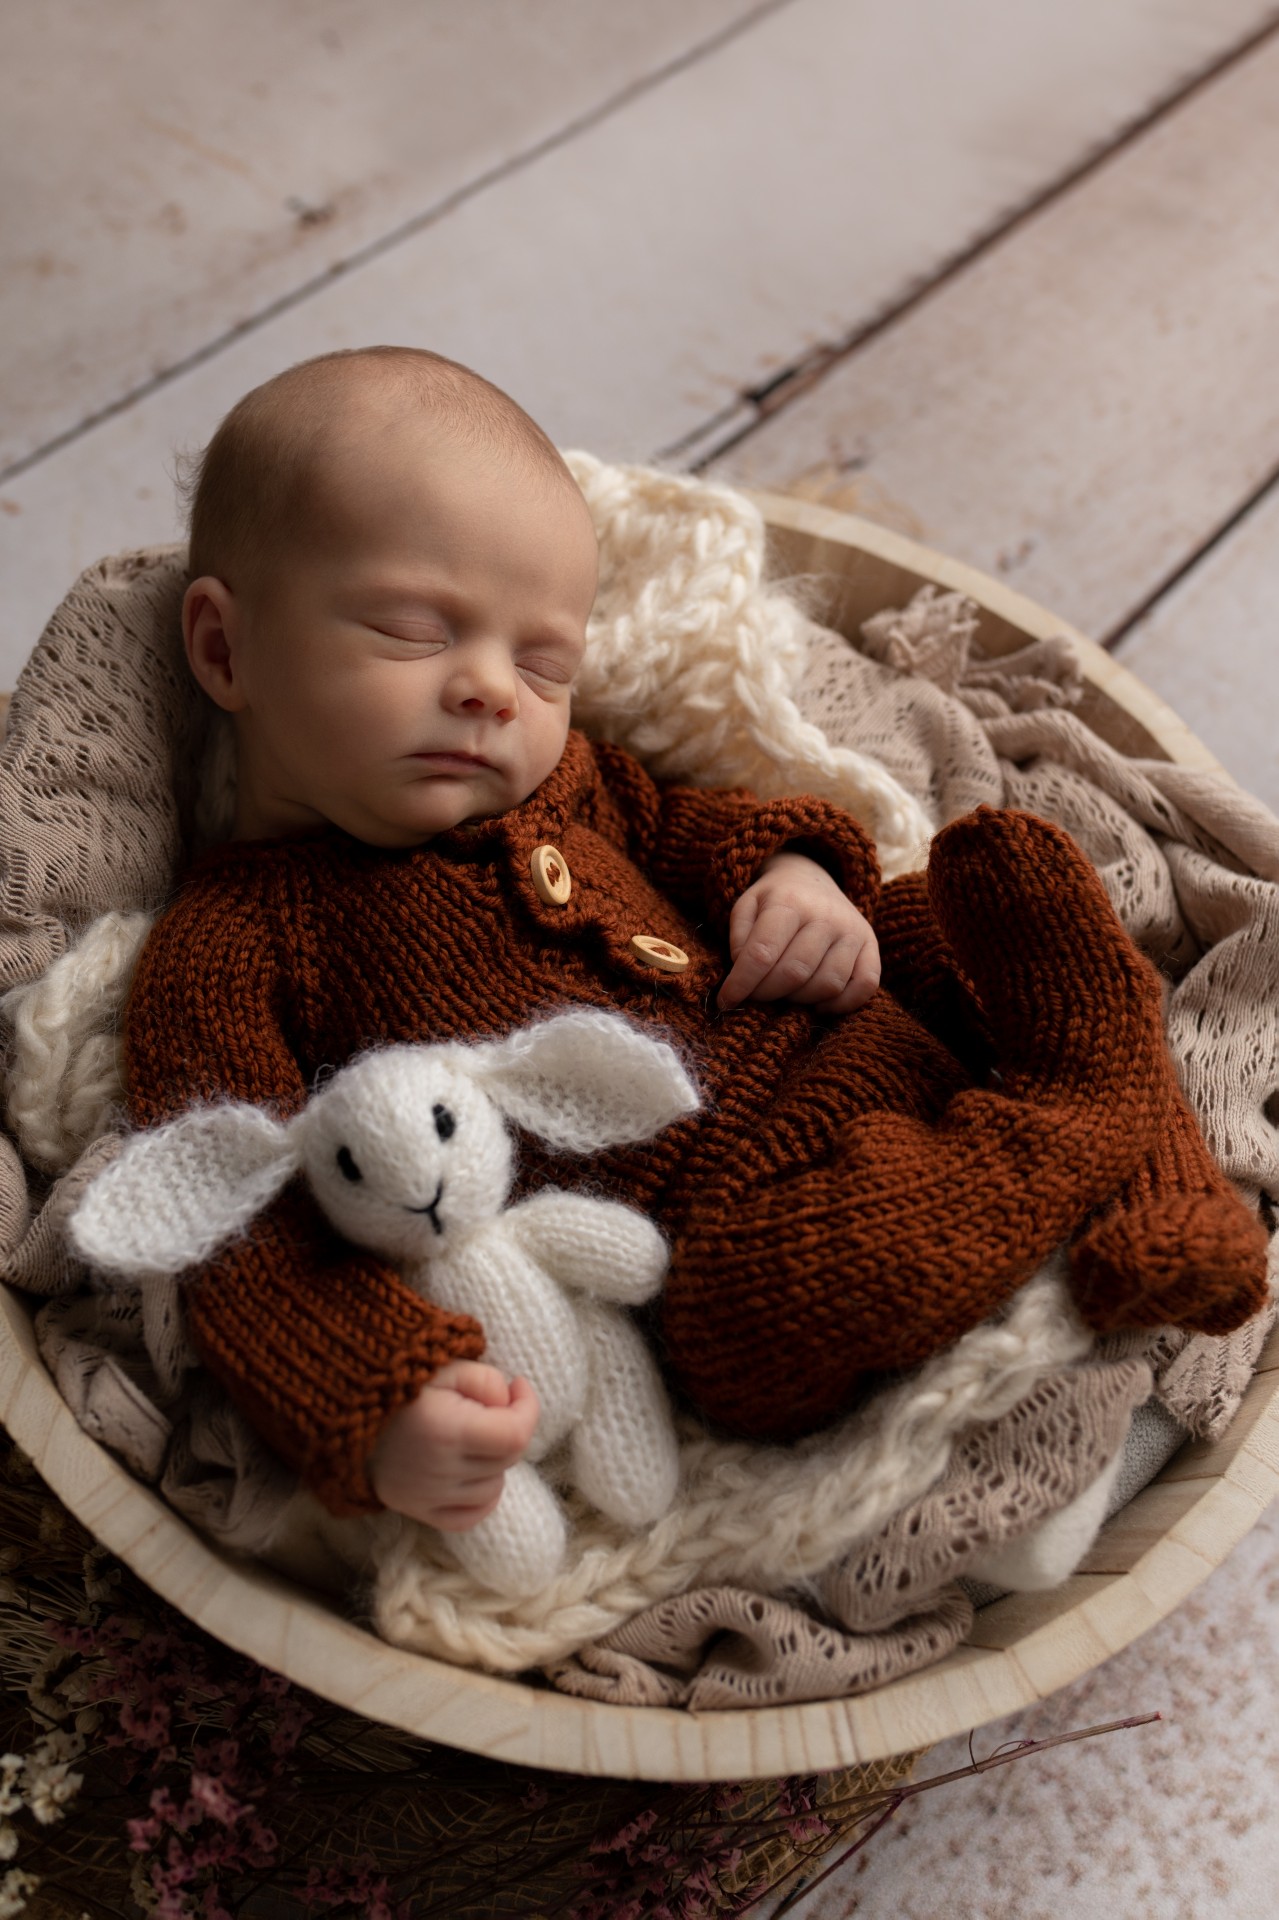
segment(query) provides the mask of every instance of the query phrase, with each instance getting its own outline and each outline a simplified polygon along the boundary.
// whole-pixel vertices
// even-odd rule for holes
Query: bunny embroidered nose
[[[406,1207],[406,1211],[416,1214],[426,1214],[430,1218],[433,1229],[437,1236],[443,1236],[444,1228],[436,1211],[442,1198],[444,1183],[441,1178],[432,1202],[422,1207]]]

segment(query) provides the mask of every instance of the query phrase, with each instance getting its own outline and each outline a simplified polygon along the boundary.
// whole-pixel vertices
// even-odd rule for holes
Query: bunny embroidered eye
[[[437,1134],[441,1141],[446,1141],[452,1137],[456,1129],[456,1122],[452,1113],[444,1105],[437,1103],[431,1108]]]
[[[348,1182],[357,1183],[362,1180],[363,1175],[349,1148],[344,1145],[337,1150],[336,1161],[339,1171]]]

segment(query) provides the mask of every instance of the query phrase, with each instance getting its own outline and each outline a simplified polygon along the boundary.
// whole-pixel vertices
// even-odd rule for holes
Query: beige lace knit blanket
[[[728,1446],[688,1432],[678,1507],[648,1537],[626,1540],[583,1512],[570,1565],[551,1590],[514,1609],[473,1588],[430,1535],[403,1522],[328,1525],[290,1490],[230,1410],[192,1374],[173,1293],[89,1295],[63,1247],[58,1224],[90,1168],[113,1150],[117,1016],[139,945],[183,855],[227,820],[227,763],[185,678],[175,634],[182,559],[173,550],[101,564],[60,609],[21,680],[0,765],[0,976],[11,1033],[6,1112],[16,1145],[0,1156],[0,1223],[7,1278],[54,1298],[43,1315],[45,1352],[82,1419],[223,1541],[314,1567],[318,1541],[348,1567],[372,1568],[371,1607],[380,1631],[404,1645],[504,1671],[556,1661],[558,1682],[587,1691],[612,1681],[566,1661],[573,1650],[647,1617],[668,1652],[689,1644],[690,1606],[715,1624],[708,1594],[810,1590],[848,1631],[795,1665],[795,1609],[778,1608],[772,1672],[782,1698],[873,1683],[946,1651],[967,1625],[955,1581],[1056,1515],[1096,1526],[1097,1490],[1155,1367],[1162,1401],[1196,1432],[1218,1431],[1236,1406],[1261,1341],[1257,1324],[1223,1342],[1166,1334],[1142,1353],[1093,1353],[1051,1269],[1022,1290],[1004,1314],[830,1433],[789,1451]],[[1094,858],[1128,927],[1171,977],[1168,1037],[1216,1154],[1248,1194],[1279,1197],[1279,1146],[1272,1117],[1279,1067],[1273,982],[1279,975],[1279,823],[1225,779],[1117,755],[1078,720],[1079,674],[1067,643],[1045,643],[993,664],[973,652],[974,610],[956,596],[927,595],[868,624],[864,655],[816,626],[764,579],[764,530],[751,503],[726,489],[571,456],[600,530],[603,569],[577,717],[588,729],[621,740],[662,774],[771,792],[820,790],[873,828],[889,872],[920,861],[930,829],[981,800],[1031,807],[1067,825]],[[1039,1433],[1084,1436],[1017,1471],[1032,1413]],[[616,1652],[634,1688],[643,1656]],[[867,1606],[867,1595],[896,1592],[895,1612]]]

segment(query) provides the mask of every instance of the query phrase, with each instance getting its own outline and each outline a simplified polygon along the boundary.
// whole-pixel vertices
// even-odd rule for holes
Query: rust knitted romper
[[[979,1023],[998,1077],[984,1084],[887,990],[840,1020],[783,1005],[716,1011],[730,909],[771,852],[796,841],[820,855],[872,921],[880,904],[879,872],[866,834],[841,810],[812,798],[761,803],[748,794],[658,787],[628,755],[572,735],[560,766],[522,806],[404,851],[369,848],[333,829],[297,839],[235,843],[201,860],[147,943],[127,1013],[126,1054],[131,1117],[149,1126],[197,1100],[233,1096],[296,1112],[318,1072],[378,1043],[494,1036],[565,1005],[608,1005],[664,1031],[684,1050],[704,1092],[703,1110],[643,1146],[558,1162],[524,1141],[522,1184],[581,1182],[656,1214],[673,1243],[659,1333],[673,1377],[707,1415],[757,1437],[796,1434],[844,1410],[871,1373],[914,1365],[983,1319],[1154,1152],[1175,1101],[1155,975],[1121,929],[1089,864],[1062,832],[1030,816],[981,810],[938,836],[928,877],[928,940],[979,999]],[[335,1513],[376,1508],[367,1468],[379,1431],[447,1358],[481,1352],[480,1330],[418,1298],[391,1267],[337,1239],[302,1188],[292,1187],[239,1243],[187,1280],[188,1319],[199,1353],[258,1429]],[[1260,1303],[1260,1265],[1246,1261],[1214,1285],[1210,1311],[1240,1321]],[[548,898],[533,872],[551,847],[570,877],[567,898]],[[634,935],[687,952],[683,973],[655,970]],[[1186,1325],[1206,1307],[1182,1291]]]

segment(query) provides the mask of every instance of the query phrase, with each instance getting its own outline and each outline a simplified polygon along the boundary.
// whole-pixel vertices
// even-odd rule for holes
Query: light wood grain
[[[647,0],[643,8],[601,7],[592,0],[383,0],[359,9],[344,0],[222,0],[207,8],[179,0],[131,0],[126,11],[82,0],[11,10],[0,77],[0,168],[9,187],[0,246],[0,468],[36,448],[332,267],[557,137],[578,120],[757,10],[757,0]]]
[[[712,471],[740,484],[800,490],[916,535],[1021,589],[1098,639],[1117,627],[1249,497],[1279,459],[1279,196],[1272,189],[1279,172],[1279,41],[1274,38],[960,273],[718,462]]]
[[[1245,788],[1279,814],[1279,490],[1277,486],[1170,592],[1131,631],[1116,649],[1115,657],[1178,710],[1193,718],[1196,730]]]
[[[1065,8],[1014,1],[794,0],[742,35],[528,165],[514,169],[402,244],[324,287],[13,481],[0,496],[0,682],[9,683],[74,574],[103,553],[174,536],[176,520],[170,480],[175,451],[203,444],[221,414],[248,388],[306,354],[390,337],[432,346],[472,364],[512,392],[562,445],[584,445],[606,457],[648,457],[738,409],[742,393],[882,313],[1268,16],[1273,0],[1083,0]],[[5,394],[79,392],[101,365],[105,391],[121,391],[113,361],[142,338],[149,366],[164,367],[194,337],[191,313],[208,311],[212,335],[252,311],[260,274],[243,253],[254,224],[228,232],[230,284],[211,293],[201,278],[165,286],[172,325],[147,318],[156,271],[127,244],[114,256],[119,282],[93,299],[68,294],[53,316],[36,306],[12,335],[27,358],[6,368]],[[258,142],[277,162],[265,169],[262,286],[283,274],[278,249],[302,245],[280,203],[290,194],[345,193],[322,168],[313,187],[278,156],[295,131],[307,167],[319,167],[314,132],[295,124],[306,103],[306,75],[276,131],[214,87],[256,167]],[[354,134],[335,133],[342,182],[364,179],[377,202],[376,143],[363,120]],[[385,43],[365,10],[349,58],[375,72]],[[204,191],[253,197],[234,173],[191,155]],[[378,125],[393,181],[416,146],[399,129]],[[476,79],[485,126],[510,81]],[[162,189],[146,172],[148,147],[129,154],[141,173],[130,207]],[[23,174],[39,172],[43,150],[35,133]],[[181,150],[170,138],[147,135],[167,155]],[[58,259],[77,257],[60,228]],[[304,246],[330,247],[325,227]]]
[[[332,1604],[212,1549],[78,1427],[38,1359],[27,1304],[0,1287],[0,1418],[61,1498],[105,1545],[190,1618],[230,1645],[344,1706],[451,1745],[521,1764],[595,1774],[668,1780],[763,1777],[831,1769],[921,1748],[1014,1711],[1078,1677],[1169,1613],[1252,1526],[1279,1484],[1279,1344],[1274,1342],[1240,1419],[1216,1448],[1182,1455],[1104,1530],[1080,1573],[1054,1592],[1011,1597],[980,1614],[970,1642],[938,1665],[860,1698],[701,1715],[610,1707],[459,1670],[391,1648],[338,1615]],[[843,619],[852,624],[881,606],[883,587],[930,579],[971,592],[986,611],[982,627],[998,648],[1059,628],[1051,616],[928,551],[800,503],[769,505],[780,553],[821,563]],[[1108,678],[1096,693],[1094,725],[1190,756],[1194,744],[1132,677],[1107,662]],[[1085,672],[1097,664],[1094,650],[1084,648]]]

